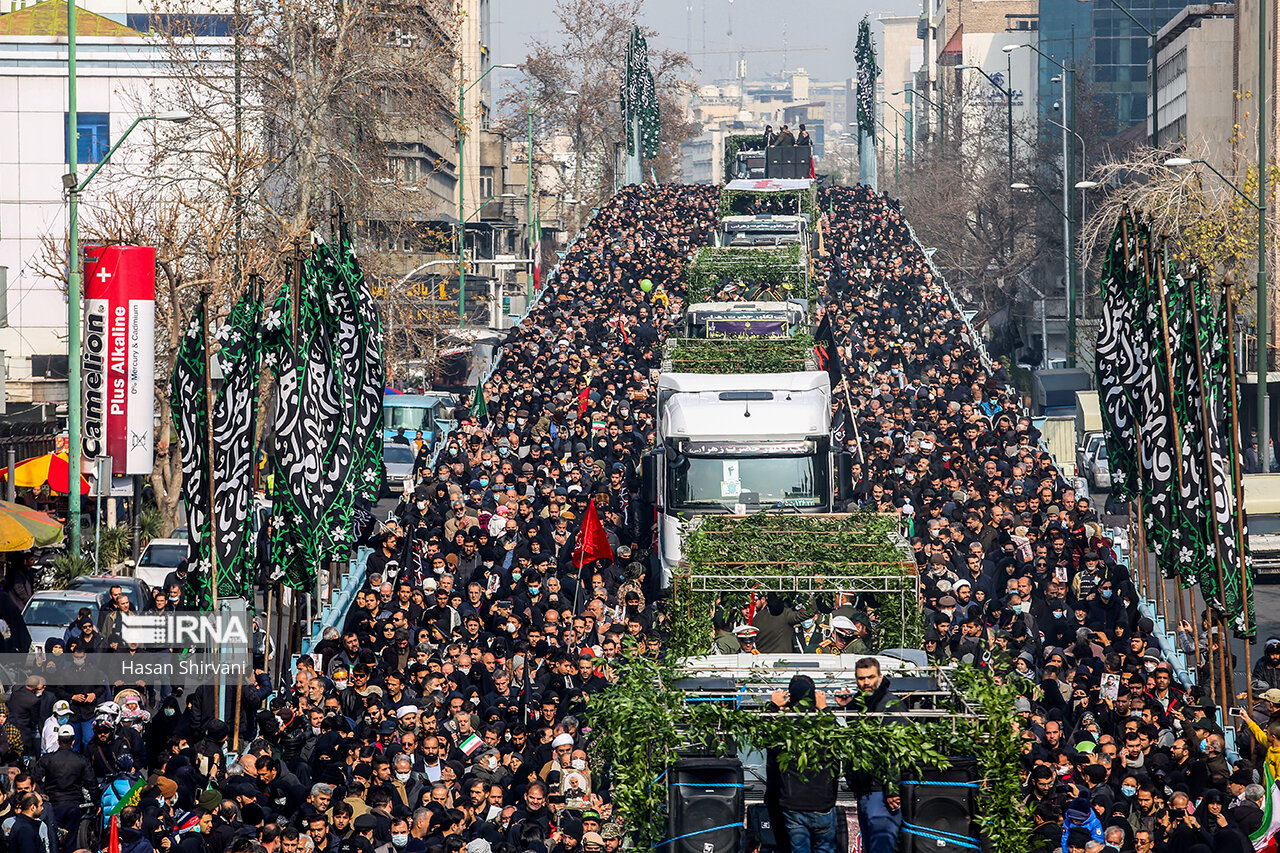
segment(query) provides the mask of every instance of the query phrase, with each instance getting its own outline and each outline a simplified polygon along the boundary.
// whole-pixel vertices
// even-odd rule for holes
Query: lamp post
[[[533,212],[534,196],[533,176],[534,169],[533,134],[534,104],[534,78],[530,76],[529,83],[527,138],[527,214],[526,219],[527,241],[530,259],[534,257],[536,250],[533,244],[533,236],[534,216]],[[533,276],[531,271],[527,277],[527,298],[531,303],[533,296]],[[563,96],[576,97],[580,94],[577,90],[569,89],[562,92]]]
[[[1032,44],[1024,43],[1015,45],[1006,45],[1001,49],[1009,55],[1016,49],[1028,48],[1061,70],[1060,81],[1062,89],[1062,100],[1064,123],[1057,126],[1062,127],[1062,159],[1063,163],[1062,210],[1070,211],[1070,189],[1073,185],[1071,159],[1069,153],[1069,128],[1071,111],[1068,96],[1067,75],[1075,70],[1052,58]],[[1067,366],[1075,367],[1076,313],[1076,296],[1077,284],[1075,276],[1073,233],[1073,223],[1070,215],[1064,215],[1064,253],[1066,257],[1067,327]]]
[[[1124,14],[1149,38],[1150,44],[1149,60],[1151,68],[1149,79],[1149,94],[1151,106],[1151,130],[1149,137],[1151,147],[1155,148],[1159,147],[1157,66],[1158,60],[1158,52],[1155,2],[1151,3],[1152,19],[1150,28],[1143,24],[1127,9],[1116,0],[1108,0],[1112,6]],[[1260,34],[1265,32],[1261,25],[1265,23],[1265,8],[1260,13]],[[1078,0],[1083,3],[1091,3],[1093,0]]]
[[[1067,290],[1068,306],[1067,350],[1068,366],[1074,366],[1072,351],[1074,344],[1074,316],[1070,302],[1074,297],[1074,259],[1071,245],[1068,243],[1064,248],[1064,271],[1070,283]],[[1037,192],[1063,217],[1066,233],[1070,234],[1071,219],[1068,206],[1060,205],[1042,188],[1037,185],[1020,182],[1010,183],[1010,189],[1021,192]],[[1046,349],[1045,363],[1047,364],[1047,337],[1044,345]]]
[[[875,119],[887,135],[892,135],[895,143],[894,178],[894,186],[895,194],[898,190],[899,176],[899,135],[897,131],[897,122],[895,119],[895,129],[891,132],[880,118]]]
[[[912,86],[908,86],[901,90],[897,90],[890,94],[897,95],[905,93],[909,96],[907,101],[909,108],[912,103],[911,96],[917,96],[927,104],[937,110],[940,116],[939,123],[940,130],[939,135],[940,142],[945,143],[945,110],[944,106],[932,100]]]
[[[464,214],[465,178],[464,142],[466,133],[465,94],[481,82],[496,68],[517,69],[517,65],[506,63],[491,66],[469,85],[465,85],[465,65],[460,56],[459,63],[458,119],[458,142],[457,146],[458,160],[458,214],[459,224],[458,247],[458,278],[459,282],[458,315],[459,328],[463,328],[465,321],[465,224],[466,218]]]
[[[78,556],[81,548],[79,475],[82,469],[81,328],[82,276],[79,233],[79,197],[133,130],[143,121],[185,122],[192,117],[188,112],[173,111],[141,116],[134,120],[83,180],[78,178],[78,123],[75,62],[75,0],[68,3],[68,172],[63,177],[63,186],[68,194],[69,221],[68,282],[68,419],[69,449],[68,517],[70,553]]]
[[[906,151],[909,168],[913,163],[913,150],[914,146],[913,123],[911,117],[899,110],[893,105],[886,100],[881,99],[880,103],[890,109],[900,117],[902,118],[906,125],[905,134],[906,137],[905,142]]]
[[[1007,107],[1007,147],[1009,183],[1013,183],[1013,166],[1014,162],[1013,139],[1013,97],[1011,85],[1007,79],[1004,88],[982,68],[975,65],[958,65],[955,70],[975,70],[987,78],[991,85],[1005,96]]]
[[[1267,443],[1269,439],[1267,379],[1268,358],[1267,291],[1265,242],[1266,192],[1266,172],[1260,168],[1258,179],[1258,197],[1256,202],[1206,160],[1181,157],[1165,159],[1164,165],[1170,167],[1183,167],[1195,164],[1202,164],[1225,183],[1256,210],[1258,217],[1256,289],[1257,311],[1257,406],[1258,456],[1264,468],[1269,454]],[[1263,139],[1265,135],[1259,126],[1259,167],[1264,165],[1265,149]],[[1260,39],[1265,45],[1264,32],[1260,30]],[[1260,73],[1265,74],[1264,68]]]

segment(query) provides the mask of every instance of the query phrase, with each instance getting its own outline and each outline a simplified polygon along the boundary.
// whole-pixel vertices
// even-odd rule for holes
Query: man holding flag
[[[573,555],[573,563],[578,572],[579,579],[583,576],[585,566],[597,560],[614,560],[614,554],[606,531],[597,511],[595,496],[588,502],[582,525],[576,537]]]

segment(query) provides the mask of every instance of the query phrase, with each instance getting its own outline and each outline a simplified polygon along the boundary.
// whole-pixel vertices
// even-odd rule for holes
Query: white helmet
[[[118,723],[122,712],[119,704],[113,701],[109,701],[99,704],[95,710],[95,716],[99,718],[106,718],[113,724]]]

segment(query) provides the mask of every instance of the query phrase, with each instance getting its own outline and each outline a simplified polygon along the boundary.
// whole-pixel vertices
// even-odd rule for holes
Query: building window
[[[77,124],[78,135],[77,160],[78,164],[96,164],[102,161],[110,146],[109,113],[93,113],[79,112]],[[70,137],[69,114],[64,113],[64,152],[70,153]]]
[[[494,190],[495,184],[495,167],[489,166],[481,166],[481,173],[479,185],[481,199],[486,199],[490,198],[495,194]]]

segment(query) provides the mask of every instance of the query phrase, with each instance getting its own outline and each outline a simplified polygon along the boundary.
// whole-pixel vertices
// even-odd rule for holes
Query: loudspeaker
[[[789,848],[783,827],[780,824],[775,832],[772,819],[767,806],[761,802],[747,806],[747,836],[750,841],[760,841],[762,853],[786,852]],[[850,833],[849,824],[853,818],[854,813],[842,806],[837,806],[835,852],[846,853],[850,850]],[[856,820],[854,832],[856,836]]]
[[[663,853],[738,853],[744,816],[744,774],[741,761],[735,758],[699,758],[679,758],[668,772],[668,842],[662,845]]]
[[[766,853],[779,849],[777,835],[774,831],[770,814],[766,805],[758,802],[747,807],[747,835],[751,840],[760,842],[762,851]]]
[[[902,802],[906,853],[938,853],[942,851],[965,853],[973,848],[956,842],[963,839],[969,846],[979,841],[975,824],[977,764],[973,759],[956,758],[949,769],[926,768],[920,775],[920,779],[903,781]]]

